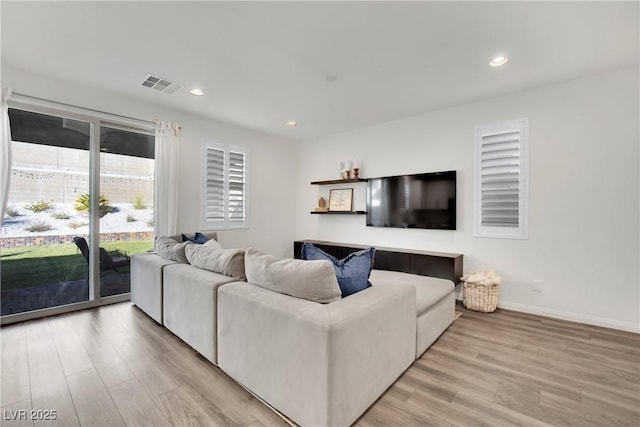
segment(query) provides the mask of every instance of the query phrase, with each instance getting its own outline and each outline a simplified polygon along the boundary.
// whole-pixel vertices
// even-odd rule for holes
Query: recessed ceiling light
[[[504,65],[509,62],[509,58],[505,56],[497,56],[492,59],[489,63],[490,66],[495,67],[501,66]]]
[[[293,127],[297,126],[297,122],[295,121],[287,121],[286,124],[287,126],[292,127]]]
[[[202,96],[204,95],[204,91],[200,89],[196,88],[195,88],[191,90],[190,89],[190,93],[195,96]]]

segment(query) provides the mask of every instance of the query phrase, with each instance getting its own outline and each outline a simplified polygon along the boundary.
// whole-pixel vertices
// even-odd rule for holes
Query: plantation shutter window
[[[476,149],[476,174],[474,231],[476,236],[483,237],[527,238],[528,177],[527,172],[527,121],[523,119],[477,128],[475,141]]]
[[[244,153],[234,152],[229,152],[229,166],[228,170],[229,186],[228,200],[229,204],[228,212],[230,222],[245,222],[245,157]]]
[[[520,207],[519,199],[520,193],[520,133],[516,131],[506,131],[482,136],[481,145],[481,157],[480,161],[481,171],[481,222],[483,226],[518,227],[520,219],[519,215]]]
[[[203,229],[240,228],[247,226],[247,155],[245,150],[220,144],[206,143],[204,147],[204,188]]]
[[[224,209],[225,193],[224,188],[225,162],[224,164],[225,153],[223,150],[210,147],[206,147],[206,175],[205,198],[205,219],[206,223],[224,222]]]

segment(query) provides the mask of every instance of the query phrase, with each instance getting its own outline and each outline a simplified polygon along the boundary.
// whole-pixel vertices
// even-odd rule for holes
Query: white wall
[[[238,127],[139,102],[112,93],[46,78],[2,65],[2,83],[17,92],[61,102],[151,120],[155,118],[179,122],[183,126],[179,164],[180,182],[179,231],[199,231],[201,143],[204,138],[246,146],[250,152],[250,229],[220,232],[220,239],[227,248],[253,246],[278,255],[291,255],[293,237],[464,253],[465,271],[492,266],[502,274],[501,307],[630,330],[638,330],[640,297],[639,204],[639,70],[635,68],[546,87],[394,121],[304,143],[296,147],[293,143]],[[309,181],[337,178],[339,160],[358,158],[363,162],[363,177],[448,170],[458,170],[458,227],[457,231],[366,228],[364,216],[322,216],[309,214],[321,194],[328,198],[328,187],[310,187]],[[528,241],[472,237],[473,178],[473,134],[476,126],[528,116],[530,128],[530,224]],[[355,195],[355,209],[365,209],[364,184],[357,184]],[[543,293],[531,292],[534,280],[543,280]]]
[[[291,248],[294,233],[295,209],[294,199],[290,196],[295,190],[293,183],[291,166],[295,160],[295,146],[292,142],[253,131],[174,110],[165,109],[112,93],[57,80],[2,65],[2,85],[11,86],[14,92],[69,104],[147,120],[160,119],[179,123],[182,127],[179,155],[179,192],[178,231],[192,233],[200,229],[201,195],[202,141],[206,139],[246,147],[249,151],[249,212],[250,228],[242,230],[224,230],[219,232],[219,238],[224,247],[243,247],[252,246],[277,255],[282,255]],[[160,92],[158,96],[169,96]]]
[[[298,152],[296,237],[361,244],[464,253],[464,271],[480,268],[495,268],[502,276],[501,307],[628,330],[639,330],[640,281],[639,222],[639,97],[638,68],[632,68],[437,111],[303,143]],[[338,160],[356,158],[363,160],[362,177],[368,177],[450,170],[458,171],[457,231],[366,228],[364,216],[333,216],[309,215],[321,194],[327,197],[329,188],[309,186],[310,181],[338,178]],[[477,238],[472,235],[473,206],[474,130],[476,126],[525,117],[530,119],[530,223],[528,240]],[[365,183],[340,187],[355,187],[355,209],[365,209]],[[543,281],[543,292],[534,294],[532,288],[535,280]]]

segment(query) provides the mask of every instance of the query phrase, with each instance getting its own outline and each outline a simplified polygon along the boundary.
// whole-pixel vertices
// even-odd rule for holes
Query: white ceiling
[[[21,69],[30,70],[77,83],[94,86],[136,98],[296,140],[304,140],[463,103],[639,64],[639,2],[168,2],[2,2],[2,63]],[[198,86],[205,90],[206,96],[196,99],[185,88],[173,96],[140,86],[149,73],[183,83],[187,88]],[[512,61],[501,69],[488,68],[488,61],[497,54],[508,54]],[[296,120],[299,126],[288,129],[285,121]],[[334,82],[325,82],[328,73],[337,76]],[[29,88],[14,88],[26,94]]]

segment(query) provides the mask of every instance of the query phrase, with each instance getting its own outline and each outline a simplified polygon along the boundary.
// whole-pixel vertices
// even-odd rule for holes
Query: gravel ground
[[[88,218],[86,214],[75,210],[73,204],[56,204],[53,209],[43,212],[35,213],[25,208],[26,204],[10,204],[9,208],[18,212],[18,216],[10,217],[6,215],[2,223],[1,238],[44,235],[88,234]],[[151,209],[135,210],[130,203],[120,204],[113,203],[114,212],[108,213],[100,219],[100,233],[118,232],[153,231],[153,213]],[[37,224],[49,225],[52,229],[45,231],[28,231],[27,229]],[[67,215],[69,219],[57,219],[54,215]]]

